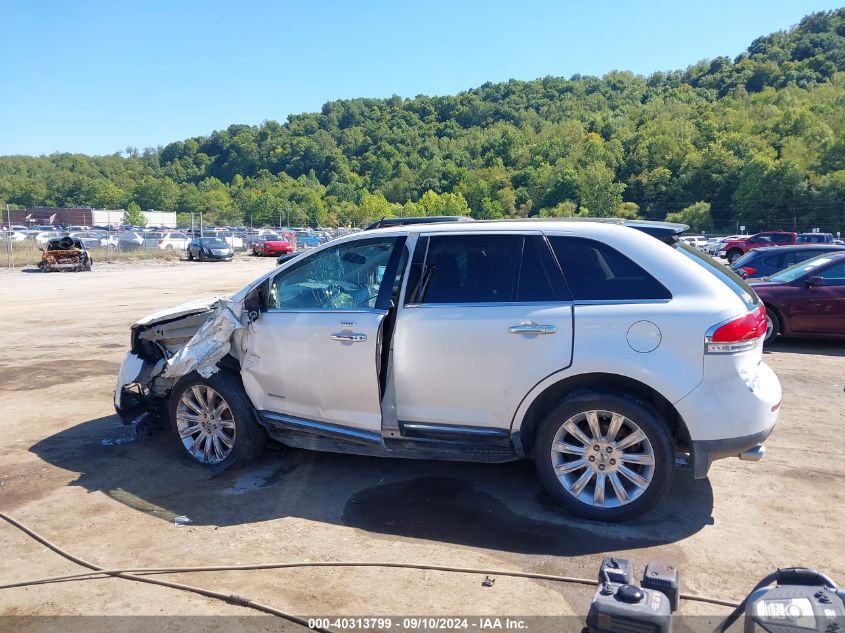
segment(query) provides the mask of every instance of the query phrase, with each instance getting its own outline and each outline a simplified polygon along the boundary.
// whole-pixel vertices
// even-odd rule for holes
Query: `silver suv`
[[[603,520],[626,520],[652,507],[669,489],[678,451],[687,454],[696,477],[705,477],[712,460],[730,455],[758,460],[777,417],[781,396],[778,379],[761,359],[767,319],[762,304],[745,282],[676,238],[661,241],[632,228],[607,224],[515,221],[396,226],[340,238],[294,258],[229,297],[201,301],[151,315],[132,326],[132,347],[123,364],[115,393],[115,408],[128,420],[144,410],[159,410],[170,418],[179,449],[195,461],[218,469],[250,462],[261,452],[267,437],[296,448],[381,456],[497,462],[533,457],[540,479],[553,497],[576,514]]]

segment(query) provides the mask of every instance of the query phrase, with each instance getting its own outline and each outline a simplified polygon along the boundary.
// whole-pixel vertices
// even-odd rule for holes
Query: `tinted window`
[[[763,259],[763,263],[777,270],[779,270],[795,262],[791,253],[787,256],[782,254],[778,255],[778,254],[767,257]]]
[[[791,243],[791,236],[782,234],[776,234],[772,236],[772,242],[777,243]]]
[[[502,235],[445,235],[430,236],[419,283],[418,300],[409,294],[411,301],[428,304],[437,303],[484,303],[552,301],[556,299],[556,291],[550,275],[549,256],[545,242],[540,236]],[[426,245],[422,240],[416,250]],[[419,262],[419,256],[415,253],[414,261]]]
[[[845,262],[833,266],[822,272],[820,275],[825,281],[825,286],[845,286]]]
[[[593,240],[570,237],[550,237],[550,241],[574,300],[630,300],[668,299],[672,296],[665,287],[637,264],[608,245]]]
[[[712,274],[725,284],[734,294],[740,298],[750,310],[761,303],[755,292],[749,285],[746,280],[740,277],[731,269],[719,264],[712,258],[692,248],[678,240],[673,245],[676,250]]]

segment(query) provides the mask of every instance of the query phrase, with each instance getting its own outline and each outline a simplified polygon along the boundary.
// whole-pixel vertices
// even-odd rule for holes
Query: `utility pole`
[[[7,218],[7,231],[6,235],[7,241],[8,268],[12,269],[12,247],[11,224],[10,211],[9,204],[6,204]]]
[[[191,239],[193,240],[195,237],[195,229],[194,216],[194,212],[191,212]]]
[[[201,238],[204,237],[203,228],[203,212],[200,212],[200,236]]]

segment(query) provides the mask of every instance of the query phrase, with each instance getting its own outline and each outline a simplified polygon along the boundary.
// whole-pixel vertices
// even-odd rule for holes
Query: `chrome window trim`
[[[374,308],[339,309],[327,308],[322,309],[316,308],[289,308],[285,309],[275,308],[264,310],[263,314],[274,313],[300,313],[323,314],[377,314],[383,316],[387,314],[387,310],[381,310]]]
[[[659,304],[665,304],[670,303],[673,299],[602,299],[598,300],[574,300],[574,305],[614,305]]]
[[[573,306],[573,301],[547,301],[543,302],[477,302],[455,303],[437,303],[415,304],[407,304],[402,308],[451,308],[458,307],[463,308],[484,307],[488,308],[493,307],[507,306],[516,307],[523,306],[530,307],[534,306],[541,307],[569,307]]]

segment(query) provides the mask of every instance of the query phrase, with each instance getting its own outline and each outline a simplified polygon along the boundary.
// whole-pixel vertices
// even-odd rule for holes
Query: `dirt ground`
[[[815,566],[845,584],[845,554],[840,530],[845,521],[845,345],[783,341],[765,355],[785,388],[782,412],[764,460],[755,464],[732,459],[716,463],[706,481],[692,481],[689,470],[679,470],[667,501],[644,519],[617,527],[578,520],[555,508],[543,494],[530,462],[490,465],[394,460],[269,449],[258,464],[213,478],[181,457],[172,438],[164,432],[138,438],[113,415],[111,397],[132,322],[153,310],[207,295],[234,291],[273,265],[273,260],[242,258],[230,263],[171,263],[97,265],[92,273],[47,274],[14,270],[0,272],[0,508],[76,555],[106,568],[290,561],[402,561],[594,577],[602,556],[612,553],[633,559],[637,575],[651,559],[678,566],[685,591],[738,600],[764,575],[780,566]],[[301,615],[466,614],[585,614],[593,589],[544,581],[499,577],[491,588],[482,586],[483,575],[388,569],[311,569],[187,574],[167,578],[243,596]],[[250,611],[199,596],[116,578],[0,590],[0,615],[42,614],[251,615]],[[77,572],[81,569],[0,520],[0,583]],[[725,608],[686,603],[683,613],[725,615]],[[179,526],[175,517],[187,517],[190,522]]]

